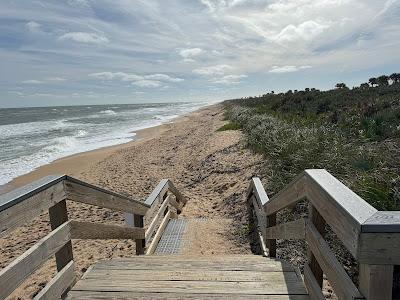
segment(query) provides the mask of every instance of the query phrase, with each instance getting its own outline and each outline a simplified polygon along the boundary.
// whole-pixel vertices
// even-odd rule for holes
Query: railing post
[[[49,208],[49,214],[51,229],[53,230],[55,229],[64,223],[68,221],[68,216],[66,204],[66,199],[60,202]],[[73,258],[72,245],[71,241],[70,241],[62,247],[55,255],[56,259],[57,270],[59,271],[63,269]]]
[[[144,253],[144,249],[146,245],[145,243],[145,239],[137,239],[135,240],[136,246],[136,255],[143,255]],[[144,228],[144,217],[145,216],[141,215],[134,214],[134,226],[137,227]]]
[[[267,242],[267,246],[269,250],[269,257],[276,257],[276,239],[268,239]],[[272,227],[276,225],[276,213],[269,215],[267,215],[267,228],[270,227]]]
[[[394,265],[376,265],[360,264],[359,269],[359,290],[364,296],[367,300],[392,300],[393,276]]]
[[[323,281],[323,271],[320,266],[318,262],[310,249],[308,251],[308,260],[309,266],[317,282],[322,289]],[[310,214],[310,219],[323,238],[325,234],[325,228],[326,222],[314,206],[310,204],[309,210]],[[307,231],[307,226],[306,229]]]

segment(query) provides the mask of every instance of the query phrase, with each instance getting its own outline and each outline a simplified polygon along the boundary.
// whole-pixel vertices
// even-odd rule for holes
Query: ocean
[[[14,108],[0,109],[0,185],[6,184],[14,178],[27,173],[41,166],[63,157],[78,153],[128,142],[135,139],[134,131],[159,125],[170,121],[178,116],[195,110],[208,104],[206,103],[194,103],[131,104],[115,105],[98,105],[28,108]]]

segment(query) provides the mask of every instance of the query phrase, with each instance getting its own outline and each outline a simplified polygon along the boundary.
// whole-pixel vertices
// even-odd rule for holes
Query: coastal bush
[[[268,187],[270,194],[280,190],[298,174],[308,168],[324,168],[337,177],[377,209],[382,210],[400,210],[400,164],[400,86],[398,82],[390,85],[382,85],[375,87],[365,86],[351,89],[343,87],[328,91],[321,91],[314,89],[276,94],[271,93],[260,96],[233,100],[225,102],[227,119],[244,132],[248,146],[266,157],[266,164],[263,171],[268,179]]]
[[[241,129],[241,126],[237,123],[234,122],[230,122],[226,124],[219,128],[217,131],[222,131],[233,130],[237,130]]]

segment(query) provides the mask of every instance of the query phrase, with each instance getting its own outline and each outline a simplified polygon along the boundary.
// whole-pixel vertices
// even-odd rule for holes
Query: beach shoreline
[[[68,174],[89,183],[139,201],[144,201],[162,179],[169,178],[188,201],[180,216],[191,221],[188,226],[188,237],[181,250],[181,255],[216,255],[247,254],[251,253],[246,229],[248,225],[245,196],[251,177],[257,176],[259,167],[263,162],[262,157],[247,150],[242,140],[243,136],[240,131],[218,131],[226,122],[222,104],[208,106],[176,118],[173,122],[139,131],[137,140],[125,144],[84,153],[61,159],[18,178],[14,183],[15,187],[52,173]],[[136,254],[135,240],[76,240],[72,241],[76,275],[78,280],[86,270],[96,262],[121,257],[132,257]],[[51,231],[48,212],[44,210],[41,215],[31,220],[0,239],[0,269],[6,266],[26,251]],[[68,218],[72,220],[97,223],[125,225],[124,213],[67,200]],[[50,259],[18,288],[9,299],[32,299],[56,273],[55,259]],[[152,220],[145,217],[145,229]],[[200,224],[197,220],[210,220]]]
[[[3,185],[0,185],[0,195],[8,192],[12,190],[23,186],[46,176],[53,175],[63,175],[78,176],[87,169],[99,162],[100,162],[116,152],[129,147],[136,143],[140,143],[159,136],[170,129],[171,124],[186,120],[191,117],[190,115],[212,106],[218,106],[218,104],[210,104],[185,114],[179,116],[165,123],[131,132],[133,135],[131,141],[125,143],[103,147],[66,156],[55,160],[47,164],[41,166],[25,174],[18,176],[7,183]]]

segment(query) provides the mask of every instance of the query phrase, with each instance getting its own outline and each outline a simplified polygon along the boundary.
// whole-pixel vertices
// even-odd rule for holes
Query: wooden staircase
[[[305,300],[309,298],[301,276],[290,264],[279,260],[253,255],[187,257],[176,255],[166,256],[141,256],[133,258],[114,259],[109,261],[102,261],[95,264],[73,288],[68,294],[67,300],[94,299],[243,299]]]
[[[288,299],[296,300],[311,299],[325,299],[321,289],[324,275],[328,278],[338,299],[390,300],[397,284],[393,285],[394,266],[400,265],[400,212],[382,212],[376,210],[325,170],[306,170],[281,191],[269,200],[259,178],[252,179],[247,195],[250,228],[254,229],[263,255],[209,256],[155,255],[158,245],[180,237],[174,232],[170,232],[168,224],[179,215],[187,201],[168,178],[161,181],[144,203],[64,175],[48,177],[21,188],[0,196],[0,238],[4,236],[48,210],[52,231],[6,267],[0,270],[0,300],[5,299],[52,256],[56,257],[57,273],[35,297],[34,299],[147,299]],[[81,280],[76,283],[72,243],[73,239],[135,239],[137,256],[107,261],[101,261],[90,267]],[[126,225],[93,223],[68,219],[67,200],[125,212]],[[308,263],[304,267],[304,276],[288,263],[276,259],[276,239],[304,239],[308,249]],[[353,282],[324,239],[327,224],[359,264],[359,282]],[[277,213],[305,199],[309,201],[309,217],[277,224]],[[170,240],[163,235],[166,229]]]

